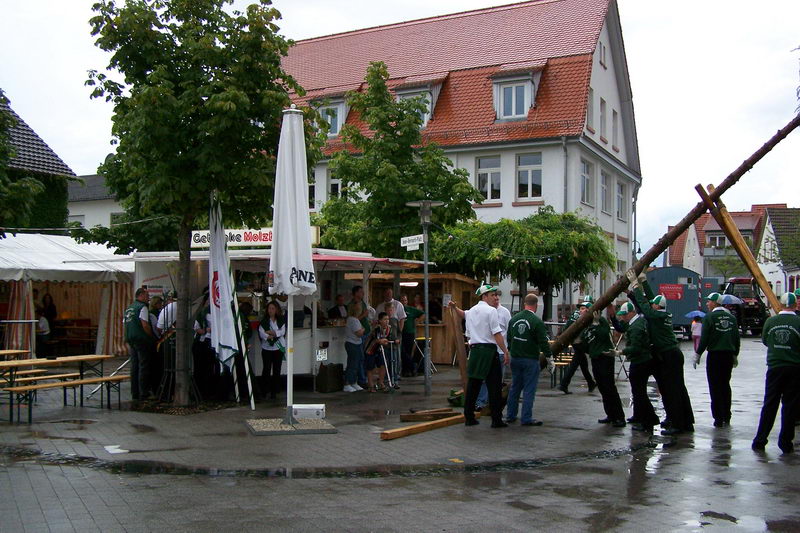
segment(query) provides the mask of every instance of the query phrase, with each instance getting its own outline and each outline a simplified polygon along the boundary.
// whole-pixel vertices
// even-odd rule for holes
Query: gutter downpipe
[[[561,141],[563,153],[563,163],[564,195],[563,202],[564,200],[563,212],[566,213],[568,209],[568,153],[566,140],[566,136],[561,136]],[[568,303],[567,298],[567,293],[571,294],[571,280],[566,280],[564,290],[562,290],[562,304],[565,305]],[[552,308],[550,313],[553,313]],[[557,313],[554,314],[557,318]]]

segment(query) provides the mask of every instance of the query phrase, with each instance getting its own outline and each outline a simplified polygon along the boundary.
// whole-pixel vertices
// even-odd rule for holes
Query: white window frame
[[[502,160],[500,154],[476,157],[475,164],[475,187],[484,197],[484,202],[490,202],[502,200],[502,175],[501,170]],[[492,167],[481,168],[480,161],[486,159],[492,159],[497,158],[498,162],[498,166]],[[493,190],[492,186],[495,176],[498,181],[497,197],[491,196]],[[480,183],[482,174],[486,175],[486,193],[481,190]]]
[[[595,200],[595,188],[594,169],[595,165],[591,162],[581,158],[581,200],[580,198],[581,203],[591,206],[594,206]]]
[[[519,120],[527,118],[529,111],[534,105],[536,90],[536,84],[541,73],[537,72],[532,75],[520,76],[509,78],[494,81],[494,104],[496,112],[496,118],[499,120]],[[522,113],[516,113],[516,105],[512,105],[512,113],[507,116],[504,112],[504,89],[520,86],[523,88],[523,94]],[[513,104],[516,104],[517,91],[512,91]]]
[[[599,64],[605,68],[607,68],[607,49],[605,45],[599,40],[599,52],[598,56],[599,60]]]
[[[603,169],[601,169],[600,174],[601,200],[601,211],[611,216],[612,202],[612,175]]]
[[[616,187],[616,215],[618,220],[623,221],[627,221],[628,216],[627,193],[627,184],[617,180]]]
[[[602,98],[600,98],[600,124],[599,122],[601,140],[606,139],[607,127],[607,105],[606,101]]]
[[[587,128],[594,132],[594,91],[590,86],[589,91],[587,107]]]
[[[72,223],[75,222],[79,223],[81,227],[85,227],[85,218],[86,218],[85,214],[80,214],[78,215],[68,215],[68,222]]]
[[[309,210],[314,211],[316,210],[316,183],[308,183],[308,190]]]
[[[398,101],[411,99],[417,97],[423,97],[426,104],[426,110],[422,117],[422,127],[424,128],[430,119],[431,115],[431,109],[432,95],[429,90],[419,90],[415,91],[410,91],[398,92],[396,97]]]
[[[318,112],[326,122],[330,125],[328,121],[326,111],[336,111],[337,122],[336,127],[331,127],[328,132],[328,137],[334,137],[339,135],[342,127],[346,121],[348,109],[344,101],[329,103],[324,105],[320,105],[317,109]]]
[[[619,119],[618,112],[612,109],[612,145],[615,149],[619,147]]]
[[[521,153],[515,155],[516,168],[515,197],[519,200],[525,201],[539,199],[543,198],[543,175],[542,152],[530,152],[528,153]],[[521,196],[519,193],[520,173],[526,173],[527,191],[527,196]],[[538,155],[540,163],[536,164],[530,164],[524,165],[520,164],[520,158],[524,156],[535,156]],[[540,190],[538,195],[533,195],[533,176],[537,170],[539,173],[539,186]]]
[[[342,186],[341,179],[329,177],[328,182],[328,189],[327,187],[328,198],[337,198],[341,197],[342,190]],[[336,190],[336,193],[333,192],[335,186]]]

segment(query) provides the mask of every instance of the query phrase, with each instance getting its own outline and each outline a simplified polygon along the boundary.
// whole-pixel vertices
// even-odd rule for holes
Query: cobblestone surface
[[[704,370],[687,364],[686,375],[697,419],[696,433],[675,439],[643,436],[595,423],[602,415],[599,393],[588,394],[578,372],[569,397],[550,389],[546,378],[541,381],[534,415],[545,422],[542,427],[493,430],[485,423],[473,428],[454,426],[391,441],[379,441],[380,430],[400,426],[398,414],[411,408],[442,407],[457,375],[450,369],[435,376],[433,397],[423,396],[421,380],[406,380],[395,394],[298,393],[296,403],[326,403],[329,421],[340,431],[336,435],[252,436],[243,423],[250,417],[281,417],[285,408],[277,404],[259,404],[256,413],[242,407],[183,416],[100,409],[61,407],[59,394],[41,395],[33,426],[0,424],[0,531],[215,531],[234,528],[241,531],[481,531],[498,526],[511,531],[689,530],[800,531],[798,456],[781,454],[772,440],[763,455],[749,450],[763,396],[764,350],[757,340],[747,339],[734,376],[734,412],[731,428],[712,428]],[[622,398],[630,396],[627,384],[618,381]],[[0,417],[7,416],[6,404],[0,406]]]

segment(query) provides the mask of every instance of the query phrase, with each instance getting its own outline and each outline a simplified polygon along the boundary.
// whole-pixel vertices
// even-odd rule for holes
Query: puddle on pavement
[[[55,436],[50,435],[44,431],[32,431],[26,436],[29,438],[40,439],[59,440],[63,440],[69,442],[78,442],[84,444],[90,443],[92,439],[81,437]]]
[[[97,422],[97,420],[87,419],[64,419],[60,420],[45,421],[41,423],[47,423],[56,424],[60,423],[69,424],[73,424],[83,426],[92,424]]]
[[[109,461],[91,457],[45,453],[18,447],[0,446],[0,455],[12,461],[33,461],[41,465],[78,466],[102,469],[117,474],[140,474],[194,475],[220,477],[308,479],[317,478],[376,478],[392,476],[407,477],[417,477],[459,474],[503,473],[508,478],[518,475],[523,471],[546,467],[631,455],[654,446],[649,442],[645,442],[630,447],[551,458],[479,463],[416,465],[387,465],[341,468],[294,468],[288,467],[269,469],[220,469],[201,467],[191,467],[166,462],[131,460]],[[180,451],[182,447],[168,450],[141,450],[141,452]]]
[[[723,520],[733,523],[738,523],[738,520],[734,517],[728,514],[712,511],[701,511],[701,516],[705,518],[712,518],[716,519]]]
[[[153,427],[148,425],[140,424],[133,424],[132,422],[131,427],[134,429],[139,433],[152,433],[158,431]]]

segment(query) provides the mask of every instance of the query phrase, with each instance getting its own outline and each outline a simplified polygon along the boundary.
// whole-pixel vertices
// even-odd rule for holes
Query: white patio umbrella
[[[285,109],[278,150],[275,190],[273,209],[273,241],[269,267],[269,294],[288,294],[286,362],[287,366],[287,406],[286,423],[294,422],[292,414],[293,399],[294,317],[293,295],[312,295],[316,290],[316,280],[312,257],[310,220],[308,206],[308,191],[307,166],[302,113],[293,105],[291,109]]]

